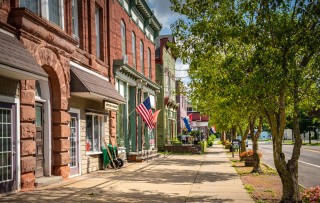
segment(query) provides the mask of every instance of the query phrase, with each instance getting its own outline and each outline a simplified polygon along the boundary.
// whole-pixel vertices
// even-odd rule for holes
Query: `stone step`
[[[158,154],[153,154],[146,156],[137,155],[134,157],[130,156],[132,157],[129,157],[128,162],[143,162],[148,160],[152,160],[160,157],[162,155],[160,154],[156,153]]]
[[[58,183],[63,181],[63,178],[60,176],[47,176],[49,177],[43,176],[45,177],[40,177],[35,179],[35,186],[38,187],[43,187],[51,184]]]

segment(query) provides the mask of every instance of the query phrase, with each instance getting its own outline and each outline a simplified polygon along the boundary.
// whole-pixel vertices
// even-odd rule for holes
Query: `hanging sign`
[[[104,101],[104,108],[105,110],[116,111],[118,110],[118,105],[110,102]]]

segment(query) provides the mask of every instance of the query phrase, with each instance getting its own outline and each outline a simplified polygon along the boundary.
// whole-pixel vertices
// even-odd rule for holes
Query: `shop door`
[[[79,174],[79,155],[78,151],[79,147],[78,130],[78,124],[77,126],[78,120],[78,114],[72,113],[71,112],[70,133],[70,174],[72,176]]]
[[[36,103],[36,167],[35,174],[36,178],[38,177],[42,177],[44,174],[44,151],[43,132],[43,105],[40,103]]]
[[[15,139],[16,129],[13,127],[16,125],[15,114],[15,106],[11,104],[0,103],[0,193],[10,192],[16,189],[16,179],[15,175],[16,169],[16,158],[17,160],[16,154]]]

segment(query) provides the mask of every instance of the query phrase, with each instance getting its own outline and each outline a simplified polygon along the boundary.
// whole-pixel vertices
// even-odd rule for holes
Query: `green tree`
[[[229,110],[233,112],[238,110],[237,103],[248,106],[247,114],[251,118],[259,118],[263,115],[267,120],[273,136],[273,153],[275,165],[283,184],[283,194],[281,202],[301,202],[298,181],[298,162],[302,142],[300,137],[299,120],[298,114],[303,105],[308,103],[308,107],[313,108],[312,101],[316,101],[319,97],[319,86],[317,82],[319,77],[320,47],[320,8],[319,1],[295,0],[251,0],[239,1],[219,0],[185,1],[171,0],[173,10],[186,16],[187,20],[180,19],[171,27],[177,40],[176,49],[184,62],[190,63],[191,90],[199,92],[191,94],[203,96],[191,99],[199,103],[198,108],[209,109],[212,105],[209,101],[216,102],[215,97],[231,102],[236,102]],[[282,148],[282,143],[288,112],[292,115],[295,140],[292,156],[286,161]],[[204,98],[208,101],[200,101]]]

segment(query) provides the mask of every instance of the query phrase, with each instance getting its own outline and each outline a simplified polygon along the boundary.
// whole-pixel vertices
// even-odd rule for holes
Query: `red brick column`
[[[113,145],[117,145],[116,138],[117,140],[116,135],[116,112],[114,111],[110,111],[109,129],[110,137],[110,143]]]
[[[23,191],[32,190],[34,187],[35,177],[34,173],[36,166],[36,159],[35,155],[36,151],[36,143],[34,139],[36,134],[35,117],[36,119],[35,112],[35,81],[27,80],[23,80],[25,81],[20,81],[20,113],[21,133],[20,137],[21,141],[21,190]]]

